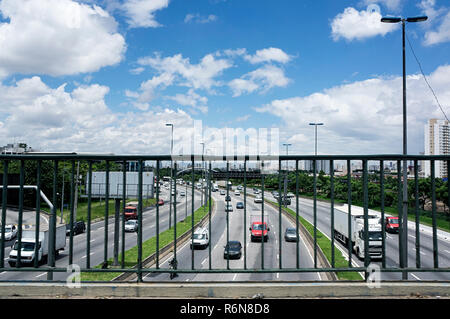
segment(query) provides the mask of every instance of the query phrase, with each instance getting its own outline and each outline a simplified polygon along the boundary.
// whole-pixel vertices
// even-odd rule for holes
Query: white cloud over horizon
[[[42,74],[56,76],[95,72],[104,67],[118,64],[123,58],[126,49],[125,38],[117,32],[117,24],[114,18],[101,8],[95,5],[82,4],[69,0],[35,0],[31,1],[17,0],[2,0],[0,4],[0,10],[3,17],[10,20],[0,24],[0,45],[2,49],[0,53],[0,78],[16,73],[27,74]]]

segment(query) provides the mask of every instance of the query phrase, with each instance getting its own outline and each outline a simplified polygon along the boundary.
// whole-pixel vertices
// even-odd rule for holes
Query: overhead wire
[[[407,40],[410,48],[416,61],[418,65],[422,75],[425,81],[432,93],[440,109],[447,121],[449,121],[449,120],[439,101],[439,100],[433,89],[429,83],[424,73],[420,62],[416,55],[409,39],[407,35],[406,36]]]

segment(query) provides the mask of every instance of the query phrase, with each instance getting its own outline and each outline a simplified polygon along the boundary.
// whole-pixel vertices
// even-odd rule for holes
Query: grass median
[[[94,281],[110,281],[122,273],[120,272],[108,272],[104,273],[98,272],[86,272],[81,274],[81,281],[85,282]],[[156,236],[154,236],[142,243],[142,260],[156,253]],[[132,268],[137,265],[138,257],[138,246],[136,245],[125,252],[125,268]],[[173,227],[159,234],[159,247],[160,249],[174,241],[174,227]],[[190,215],[185,218],[184,220],[177,223],[176,228],[177,233],[176,236],[178,238],[186,232],[191,230],[192,222],[192,216]],[[204,217],[209,213],[209,201],[206,205],[199,208],[194,212],[194,226]],[[113,258],[111,258],[107,261],[109,269],[113,269]],[[94,268],[101,269],[103,263],[94,267]],[[123,255],[119,254],[119,262],[120,264]]]
[[[331,241],[321,232],[318,229],[316,232],[317,244],[320,248],[331,265],[332,254]],[[361,281],[363,279],[358,272],[335,272],[339,280]],[[336,248],[335,251],[335,268],[348,268],[348,260],[345,258],[340,250]],[[305,219],[299,215],[299,221],[306,229],[314,239],[314,226]],[[282,211],[283,210],[295,218],[296,218],[296,212],[289,208],[282,207]],[[279,208],[278,203],[266,199],[264,200],[275,206]]]
[[[104,219],[105,215],[106,204],[104,200],[102,201],[91,201],[91,221],[96,221]],[[88,201],[84,201],[82,202],[78,202],[77,209],[77,221],[82,221],[87,222]],[[108,201],[108,216],[110,217],[114,216],[115,210],[115,200],[113,199]],[[144,209],[148,207],[152,206],[156,204],[156,198],[149,198],[142,201]],[[70,221],[70,209],[63,209],[63,218],[64,222],[68,224]],[[133,202],[137,202],[137,199],[128,199],[126,203]],[[122,214],[122,204],[120,207],[120,211]],[[57,212],[58,217],[60,217],[60,212],[61,211]]]

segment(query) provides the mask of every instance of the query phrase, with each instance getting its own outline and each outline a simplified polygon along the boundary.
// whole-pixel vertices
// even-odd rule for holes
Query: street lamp
[[[321,126],[325,124],[323,123],[309,123],[309,125],[315,126],[315,154],[317,157],[317,126]],[[316,166],[316,172],[317,170],[317,164]]]
[[[172,123],[166,123],[166,126],[170,126],[171,128],[171,169],[170,174],[171,180],[170,179],[170,184],[169,207],[169,229],[171,228],[171,224],[172,206],[172,192],[173,174],[173,164],[172,159],[173,153],[172,155],[173,149],[173,131],[174,127]]]
[[[286,171],[284,175],[284,195],[283,202],[285,207],[287,207],[286,201],[287,191],[287,177],[288,165],[288,161],[286,161]],[[286,155],[288,155],[288,147],[292,145],[293,144],[287,143],[283,143],[283,147],[284,145],[286,148]]]
[[[402,50],[403,72],[403,155],[407,155],[407,114],[406,91],[406,79],[405,46],[405,22],[410,22],[410,23],[426,21],[429,18],[426,16],[418,16],[414,17],[403,18],[399,17],[385,17],[381,18],[381,22],[386,23],[402,23]],[[401,221],[407,225],[408,200],[407,185],[407,160],[404,158],[403,165],[403,197],[402,216]],[[403,231],[403,226],[400,238],[400,244],[404,246],[401,248],[400,267],[402,268],[407,266],[407,231]],[[402,277],[407,280],[407,275],[405,272]]]

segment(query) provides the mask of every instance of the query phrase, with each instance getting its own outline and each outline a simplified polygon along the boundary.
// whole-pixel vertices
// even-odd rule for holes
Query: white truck
[[[36,232],[35,229],[22,230],[21,251],[21,258],[20,260],[21,264],[30,265],[34,263],[35,253],[35,236]],[[39,231],[38,262],[42,262],[47,259],[49,242],[49,229],[44,229]],[[55,254],[57,255],[60,250],[64,250],[66,243],[66,225],[57,225],[56,229],[55,244]],[[8,260],[9,266],[15,266],[17,261],[17,257],[19,246],[19,242],[16,240],[11,249]]]
[[[348,212],[337,209],[334,210],[335,213],[334,218],[334,234],[335,238],[347,246],[350,239],[351,241],[353,250],[360,259],[363,259],[365,255],[365,239],[366,237],[364,231],[364,213],[363,209],[359,209],[352,207],[351,217],[350,221],[351,231],[349,235]],[[371,259],[375,259],[382,258],[382,233],[380,217],[375,214],[368,214],[368,254]]]

